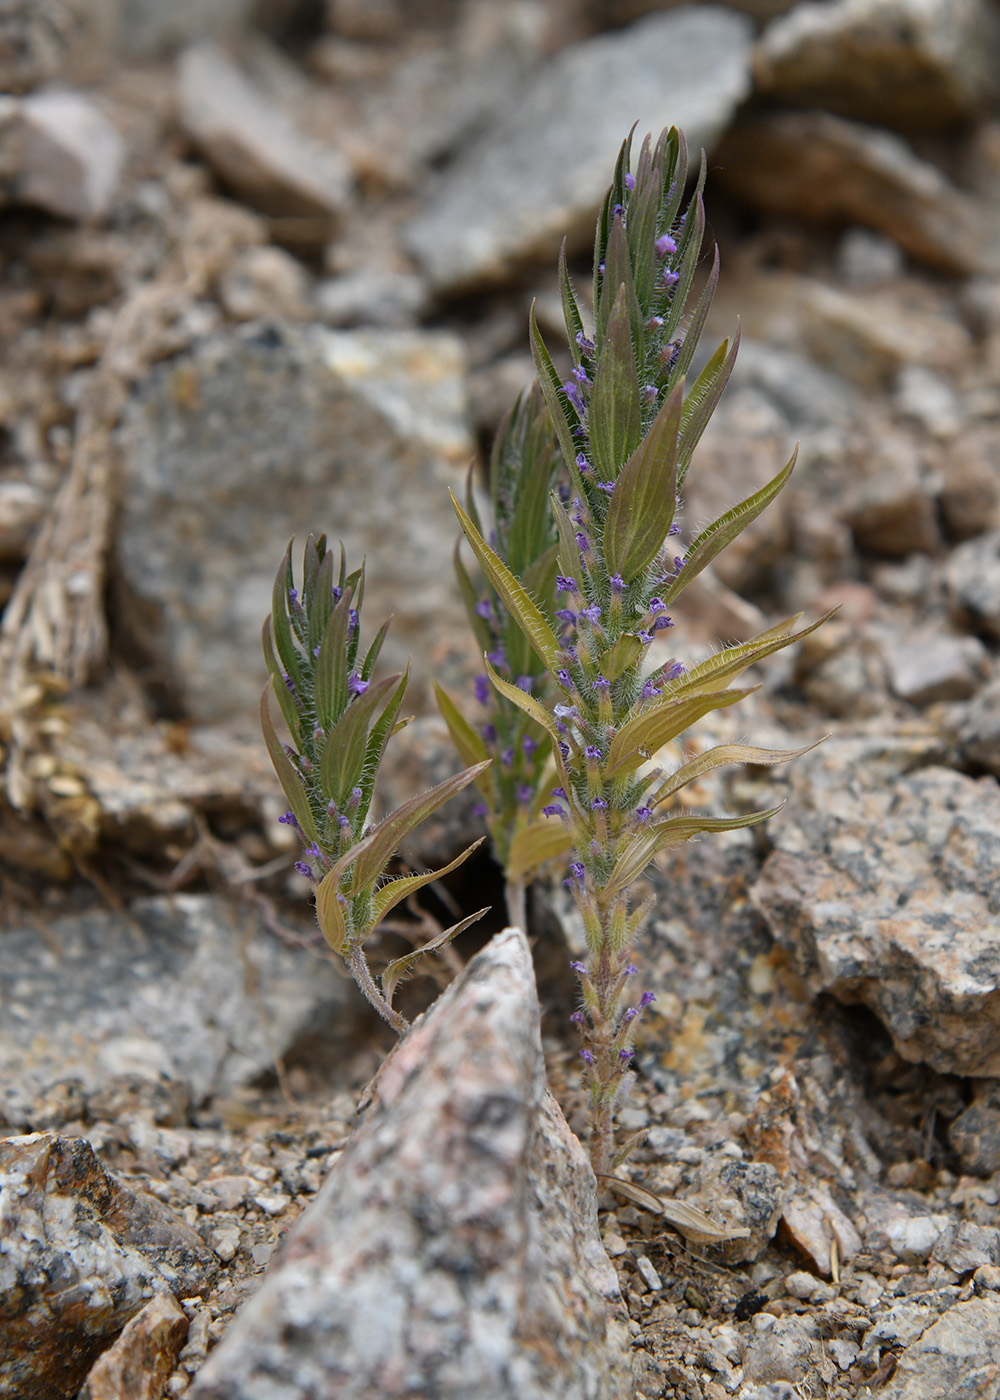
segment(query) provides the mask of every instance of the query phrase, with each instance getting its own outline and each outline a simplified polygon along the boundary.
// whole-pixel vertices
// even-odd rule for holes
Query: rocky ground
[[[221,0],[202,6],[136,0],[0,2],[0,872],[0,1396],[5,1400],[351,1395],[628,1396],[688,1399],[1000,1397],[1000,12],[991,0],[849,0],[672,6],[633,0]],[[642,132],[676,122],[710,156],[706,206],[724,269],[706,344],[742,325],[741,359],[693,467],[684,525],[692,529],[766,482],[799,443],[793,483],[686,597],[671,648],[688,657],[789,614],[841,605],[835,620],[762,669],[753,699],[687,737],[695,748],[741,733],[780,748],[828,739],[786,771],[742,770],[688,791],[699,809],[786,803],[767,827],[694,844],[649,878],[659,900],[642,953],[643,982],[655,993],[623,1127],[647,1132],[622,1192],[597,1191],[564,1120],[582,1130],[568,965],[578,935],[556,875],[531,894],[536,1005],[523,941],[490,943],[372,1083],[391,1042],[323,951],[256,724],[260,628],[287,538],[325,529],[368,562],[367,616],[395,613],[387,664],[414,655],[413,711],[382,795],[391,804],[452,770],[425,691],[432,675],[461,691],[476,667],[449,572],[455,529],[447,498],[531,371],[524,326],[532,298],[550,338],[560,319],[553,258],[564,233],[582,286],[593,219],[620,141],[634,121]],[[456,950],[467,961],[504,925],[499,873],[478,857],[442,896],[462,910],[497,908]],[[467,805],[429,824],[407,860],[449,860],[474,822]],[[426,978],[404,989],[415,1014],[441,989]]]

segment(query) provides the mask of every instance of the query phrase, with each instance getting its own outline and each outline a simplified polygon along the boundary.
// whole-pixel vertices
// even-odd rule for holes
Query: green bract
[[[612,1114],[627,1084],[635,1030],[651,993],[623,1010],[624,990],[633,974],[632,945],[649,908],[631,906],[630,887],[659,853],[702,833],[766,821],[776,808],[729,817],[670,814],[664,806],[679,790],[712,768],[734,763],[774,764],[798,755],[736,744],[719,746],[668,775],[645,761],[707,713],[735,704],[751,692],[727,687],[746,667],[808,634],[819,622],[796,632],[794,618],[689,670],[672,658],[650,669],[648,659],[656,634],[673,627],[670,608],[688,584],[769,504],[789,478],[795,458],[766,486],[719,518],[684,546],[678,537],[683,485],[695,448],[733,370],[739,335],[721,345],[690,387],[685,382],[718,280],[718,256],[692,312],[686,306],[702,244],[704,162],[691,199],[684,205],[688,158],[682,136],[672,129],[645,143],[632,164],[631,139],[625,142],[598,222],[594,262],[594,327],[587,327],[563,255],[559,269],[570,369],[562,378],[532,316],[530,334],[542,401],[562,459],[563,488],[542,499],[540,471],[531,476],[521,523],[536,552],[532,573],[502,528],[494,489],[495,536],[489,543],[473,510],[454,502],[460,523],[492,591],[509,615],[536,678],[527,687],[494,657],[479,626],[489,678],[502,701],[547,738],[557,782],[537,803],[545,819],[524,826],[504,858],[515,856],[517,879],[572,844],[569,883],[584,921],[590,960],[575,964],[584,1003],[578,1016],[593,1116],[592,1157],[596,1172],[607,1175],[616,1159]],[[467,723],[458,746],[467,758],[485,755],[486,747]]]
[[[444,869],[386,880],[384,870],[404,837],[453,795],[483,776],[490,761],[481,761],[403,805],[372,828],[368,823],[376,778],[389,739],[405,722],[398,718],[407,683],[407,674],[374,680],[374,668],[388,628],[386,621],[364,653],[359,646],[364,569],[348,574],[342,547],[338,569],[324,538],[309,538],[304,549],[301,588],[294,587],[290,545],[275,581],[272,613],[264,624],[263,645],[269,677],[261,702],[261,722],[268,750],[290,806],[284,820],[298,828],[307,847],[297,868],[318,882],[316,900],[319,925],[328,944],[344,958],[367,999],[394,1028],[402,1032],[408,1023],[391,1005],[395,984],[423,954],[442,945],[481,915],[484,910],[449,929],[426,945],[389,965],[376,987],[364,954],[364,940],[392,908],[420,888],[457,867],[480,843],[474,843]],[[270,713],[270,695],[275,695],[292,740],[290,746],[280,742]]]

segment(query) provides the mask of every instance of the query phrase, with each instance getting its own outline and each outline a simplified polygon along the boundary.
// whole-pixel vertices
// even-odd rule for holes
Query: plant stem
[[[372,976],[364,955],[362,944],[358,941],[350,943],[345,957],[353,977],[365,997],[382,1018],[401,1036],[409,1029],[409,1022],[391,1006],[379,990]]]
[[[509,923],[519,928],[526,934],[528,933],[526,888],[522,881],[511,881],[506,884],[505,889],[506,904]]]

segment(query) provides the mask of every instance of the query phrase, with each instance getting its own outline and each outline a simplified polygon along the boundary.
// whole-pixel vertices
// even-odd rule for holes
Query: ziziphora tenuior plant
[[[481,719],[472,723],[440,685],[435,685],[438,706],[463,761],[471,765],[492,757],[493,765],[476,780],[482,799],[479,815],[485,816],[496,860],[505,870],[508,916],[513,923],[526,927],[525,883],[541,862],[567,852],[570,843],[562,827],[542,818],[541,809],[554,776],[550,735],[480,674],[474,686]],[[527,589],[551,625],[556,621],[557,536],[548,498],[564,469],[548,411],[537,386],[521,395],[498,429],[491,455],[489,481],[492,518],[491,545]],[[455,564],[459,585],[477,644],[497,673],[537,700],[546,701],[552,683],[546,666],[487,579],[472,582],[456,547]],[[465,507],[478,532],[484,533],[469,481]]]
[[[478,763],[402,805],[372,829],[368,824],[376,777],[390,737],[407,722],[398,718],[407,685],[408,672],[376,680],[373,671],[389,625],[384,622],[364,654],[360,647],[360,615],[364,591],[364,567],[348,574],[342,546],[338,569],[324,537],[310,537],[304,547],[301,585],[295,586],[290,545],[275,580],[272,613],[264,624],[263,645],[269,678],[261,700],[261,722],[268,751],[290,806],[282,820],[297,829],[307,847],[297,869],[315,883],[317,918],[325,940],[346,962],[358,986],[377,1011],[400,1034],[409,1024],[392,1005],[394,988],[424,954],[440,946],[485,913],[483,909],[387,966],[377,985],[363,949],[366,938],[392,909],[420,888],[455,869],[480,844],[476,842],[441,870],[386,879],[385,868],[404,837],[452,796],[483,775],[489,760]],[[274,693],[293,743],[281,743],[271,718],[269,698]]]
[[[563,604],[551,621],[533,595],[533,584],[484,539],[470,513],[454,502],[463,531],[493,589],[549,674],[548,686],[522,689],[487,658],[484,665],[495,690],[548,733],[558,778],[543,813],[567,832],[573,853],[567,881],[582,916],[589,956],[574,963],[583,1003],[577,1014],[591,1115],[591,1159],[597,1173],[608,1175],[633,1143],[615,1147],[614,1109],[629,1087],[636,1029],[653,993],[625,996],[634,975],[633,946],[653,901],[635,906],[629,888],[658,854],[701,833],[738,828],[766,820],[777,808],[722,818],[676,813],[668,805],[679,790],[713,768],[732,763],[774,764],[799,755],[735,743],[717,746],[668,773],[647,764],[649,757],[709,712],[733,705],[752,691],[726,687],[750,665],[810,633],[819,622],[796,632],[793,618],[743,644],[725,649],[689,669],[672,657],[649,668],[647,660],[656,635],[673,627],[672,610],[682,591],[776,496],[789,477],[795,457],[765,487],[707,526],[685,545],[678,542],[680,496],[691,457],[733,368],[738,338],[719,347],[688,390],[684,385],[718,280],[718,255],[692,312],[686,306],[702,244],[704,163],[692,197],[684,207],[687,160],[683,137],[670,129],[653,145],[647,137],[633,166],[631,137],[624,143],[598,223],[594,262],[594,325],[586,326],[562,253],[559,272],[571,368],[565,379],[558,374],[532,315],[531,338],[539,383],[570,482],[568,510],[554,493],[548,499],[557,539],[557,588]]]

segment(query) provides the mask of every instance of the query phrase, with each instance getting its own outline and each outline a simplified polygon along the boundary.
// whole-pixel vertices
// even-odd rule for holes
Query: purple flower
[[[491,684],[485,675],[480,675],[475,678],[474,684],[475,698],[482,705],[486,706],[489,702],[492,690]]]
[[[533,799],[534,793],[534,789],[530,784],[522,783],[519,787],[518,791],[520,804],[528,804]]]
[[[510,767],[513,765],[514,757],[514,751],[513,747],[506,747],[501,754],[501,761],[504,767]]]
[[[299,604],[298,591],[293,588],[288,590],[288,600],[291,607],[297,607]]]
[[[338,816],[338,823],[342,828],[346,829],[350,827],[350,819],[343,813]]]
[[[485,818],[488,814],[488,808],[485,803],[478,802],[471,808],[471,814],[476,818]]]
[[[635,975],[638,971],[637,965],[629,963],[625,969],[625,975]]]
[[[652,812],[652,808],[647,805],[638,807],[635,814],[640,823],[645,824]]]
[[[576,461],[577,466],[581,472],[587,472],[590,468],[590,463],[583,452],[577,454]]]
[[[648,606],[651,612],[656,613],[665,611],[665,604],[661,598],[657,596],[650,599]]]
[[[548,804],[542,808],[543,815],[548,816],[562,817],[564,814],[564,809],[560,806],[556,804]]]
[[[611,683],[608,679],[601,675],[598,675],[591,685],[593,690],[609,691]]]
[[[643,386],[643,396],[644,400],[647,404],[655,401],[658,394],[658,390],[656,385],[651,383]]]
[[[666,268],[663,273],[663,282],[665,288],[669,288],[675,285],[679,280],[679,274],[670,268]]]
[[[582,532],[578,531],[575,536],[576,542],[582,554],[586,554],[590,552],[590,544],[588,538]]]
[[[622,576],[616,573],[611,576],[609,580],[613,591],[616,593],[620,593],[624,587],[624,580]]]
[[[667,679],[672,681],[678,678],[682,675],[686,674],[687,668],[682,662],[675,662],[670,668],[666,675]]]
[[[323,855],[317,843],[314,841],[305,848],[305,854],[313,858],[319,859]]]
[[[655,249],[658,256],[662,258],[677,252],[677,244],[675,240],[669,233],[665,233],[656,240]]]
[[[580,616],[592,623],[596,623],[601,618],[601,610],[599,606],[593,605],[580,611]]]
[[[302,875],[311,879],[313,878],[313,872],[310,866],[304,862],[300,861],[296,861],[294,866],[295,870]]]
[[[623,1024],[627,1025],[635,1018],[638,1013],[637,1009],[634,1007],[630,1007],[625,1011],[623,1018]]]
[[[563,391],[577,413],[582,418],[586,413],[586,406],[578,384],[575,380],[568,380],[562,386]]]
[[[598,797],[593,800],[591,804],[592,810],[607,810],[608,804],[605,799]]]
[[[614,493],[616,482],[612,480],[602,481],[597,483],[597,488],[606,494],[611,495]]]
[[[558,592],[573,592],[577,591],[577,583],[572,577],[557,575],[556,580],[556,587]]]
[[[570,754],[570,750],[567,744],[560,742],[558,746],[561,755],[564,760],[568,759]]]
[[[569,688],[572,684],[572,679],[570,673],[565,668],[561,668],[555,672],[557,680],[564,686]]]
[[[600,759],[602,756],[601,751],[597,746],[589,745],[585,749],[585,757],[592,759]]]
[[[480,732],[481,736],[486,742],[491,744],[496,742],[497,738],[497,733],[495,728],[492,724],[488,723],[481,727]]]
[[[538,741],[529,735],[525,735],[522,742],[522,748],[526,758],[530,759],[538,747]]]
[[[674,570],[675,574],[679,573],[683,569],[685,561],[682,557],[674,557]]]
[[[576,613],[569,609],[558,609],[554,614],[557,619],[564,621],[571,625],[576,623]]]
[[[582,330],[576,333],[575,340],[580,349],[587,353],[592,353],[594,349],[594,342],[586,337]]]
[[[347,631],[349,635],[358,627],[358,614],[356,610],[350,609],[348,615],[348,626]]]
[[[365,693],[369,686],[369,682],[360,678],[361,677],[354,671],[349,678],[348,683],[348,693],[359,696]]]
[[[619,1051],[619,1058],[620,1062],[625,1063],[631,1059],[634,1053],[632,1049],[628,1048],[624,1048]]]
[[[674,621],[668,616],[662,615],[657,617],[653,624],[652,629],[654,633],[659,631],[668,629],[674,627]]]
[[[569,868],[571,875],[576,879],[582,882],[585,877],[585,868],[583,864],[579,862],[572,862]]]
[[[575,365],[571,372],[573,376],[579,384],[589,386],[591,382],[584,368],[580,365]]]
[[[580,1056],[587,1065],[593,1065],[594,1059],[592,1052],[588,1049],[582,1049],[580,1052]]]
[[[668,537],[679,535],[681,531],[681,525],[677,522],[673,522],[668,531]]]
[[[530,694],[534,683],[534,678],[529,675],[522,675],[517,677],[515,683],[518,689],[526,693]]]
[[[574,718],[578,717],[578,710],[575,705],[565,706],[567,705],[558,704],[553,707],[553,712],[555,716],[561,719]]]
[[[569,1018],[570,1022],[581,1026],[583,1022],[583,1012],[579,1010],[571,1014]]]
[[[653,640],[653,634],[645,630],[639,630],[637,634],[640,641],[645,645],[649,645]]]
[[[358,806],[362,797],[362,790],[360,786],[353,786],[347,804],[349,808],[354,809]]]
[[[486,653],[487,658],[492,666],[496,669],[502,669],[506,664],[506,657],[502,645],[498,645],[496,649]]]
[[[587,974],[587,969],[585,965],[582,961],[577,960],[570,963],[570,968],[578,974],[578,975],[583,976]]]
[[[635,187],[635,177],[631,172],[627,172],[624,176],[624,184],[626,189],[630,191]]]
[[[475,607],[475,612],[481,617],[485,619],[490,619],[492,610],[490,600],[486,597],[476,602]]]
[[[617,203],[613,205],[611,212],[613,217],[621,217],[623,214],[623,207],[621,203]]]
[[[567,799],[567,794],[564,788],[560,787],[554,787],[551,791],[551,795],[558,798]]]
[[[640,698],[646,700],[658,696],[663,692],[655,685],[655,678],[651,677],[644,684],[640,693]],[[646,640],[653,640],[648,634],[640,634]]]
[[[278,818],[279,823],[288,825],[294,828],[298,828],[299,824],[297,819],[292,811],[288,811]]]
[[[642,994],[639,1007],[640,1010],[644,1009],[657,999],[656,998],[655,994],[649,991],[647,991]]]

